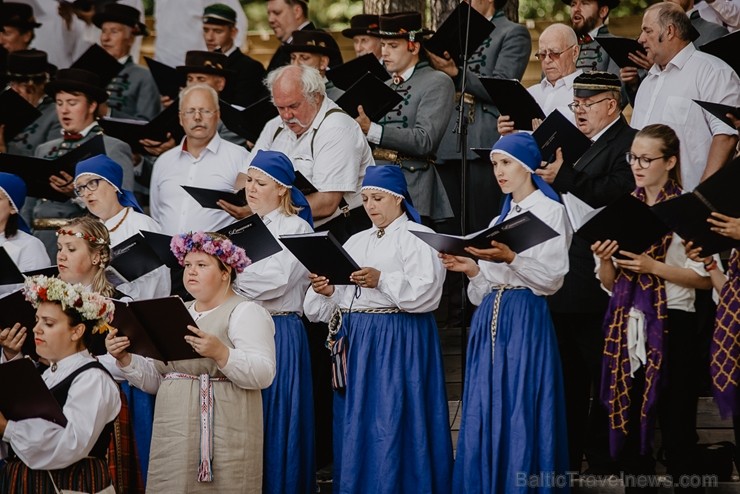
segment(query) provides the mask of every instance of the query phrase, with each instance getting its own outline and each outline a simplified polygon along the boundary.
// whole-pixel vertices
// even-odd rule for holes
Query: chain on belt
[[[435,158],[433,156],[421,157],[415,157],[402,154],[397,151],[383,148],[375,148],[372,153],[375,160],[386,161],[392,162],[393,164],[411,172],[425,171],[435,162]],[[405,165],[404,163],[408,161],[422,161],[426,163],[421,166]]]
[[[469,93],[461,93],[459,91],[455,93],[455,101],[459,103],[461,98],[461,94],[463,95],[462,101],[468,105],[468,114],[467,116],[469,124],[473,124],[475,120],[475,96]]]
[[[515,289],[527,289],[524,287],[516,287],[509,285],[501,285],[494,288],[498,289],[494,299],[492,316],[490,329],[491,337],[491,348],[492,366],[494,362],[495,350],[495,346],[497,334],[500,305],[501,300],[505,291]]]

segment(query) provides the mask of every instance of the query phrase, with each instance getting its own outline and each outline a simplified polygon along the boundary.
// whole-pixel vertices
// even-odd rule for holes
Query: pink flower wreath
[[[230,239],[218,233],[210,232],[190,232],[173,236],[170,245],[170,249],[177,259],[180,265],[184,265],[184,259],[187,253],[194,251],[200,251],[218,258],[223,264],[229,266],[238,273],[243,272],[245,268],[251,264],[251,260],[246,255],[244,249],[235,245]]]

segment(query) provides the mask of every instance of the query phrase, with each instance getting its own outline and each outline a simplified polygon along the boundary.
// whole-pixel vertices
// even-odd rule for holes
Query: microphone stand
[[[457,151],[461,157],[461,181],[460,190],[461,202],[460,213],[461,231],[464,236],[467,232],[466,222],[467,218],[466,210],[467,174],[467,133],[468,121],[466,111],[465,96],[469,51],[468,43],[472,5],[468,3],[464,35],[464,44],[462,54],[463,65],[462,67],[460,91],[460,99],[456,109],[458,115],[454,131],[457,135]],[[465,274],[461,273],[462,280],[461,287],[461,332],[460,336],[461,352],[461,397],[465,381],[466,350],[467,340],[467,305],[466,280]]]

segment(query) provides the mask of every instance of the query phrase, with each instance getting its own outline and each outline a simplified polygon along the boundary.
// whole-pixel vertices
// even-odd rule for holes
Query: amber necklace
[[[131,209],[131,207],[125,207],[125,212],[123,216],[113,227],[109,228],[109,232],[115,232],[122,224],[126,219]]]

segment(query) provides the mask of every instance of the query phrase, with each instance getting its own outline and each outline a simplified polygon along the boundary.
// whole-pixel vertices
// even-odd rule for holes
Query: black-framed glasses
[[[201,115],[202,117],[209,118],[216,114],[217,110],[213,110],[198,108],[199,109],[193,108],[189,108],[185,110],[179,112],[189,117],[193,117],[197,113]]]
[[[625,156],[626,161],[631,165],[632,163],[636,162],[641,169],[645,169],[649,168],[652,162],[659,159],[664,159],[669,157],[665,155],[651,158],[644,156],[639,156],[635,155],[628,151]]]
[[[589,111],[591,107],[601,102],[613,99],[615,98],[606,97],[594,102],[588,103],[583,103],[573,102],[567,105],[570,110],[575,113],[581,108],[585,111]]]
[[[535,58],[540,61],[544,61],[548,56],[553,61],[557,61],[563,53],[577,45],[573,44],[562,50],[558,52],[551,50],[547,50],[543,52],[539,52],[535,53]]]
[[[77,186],[73,189],[77,197],[82,197],[86,190],[90,192],[93,192],[97,190],[99,186],[99,184],[102,179],[98,178],[94,178],[89,181],[83,185]]]

